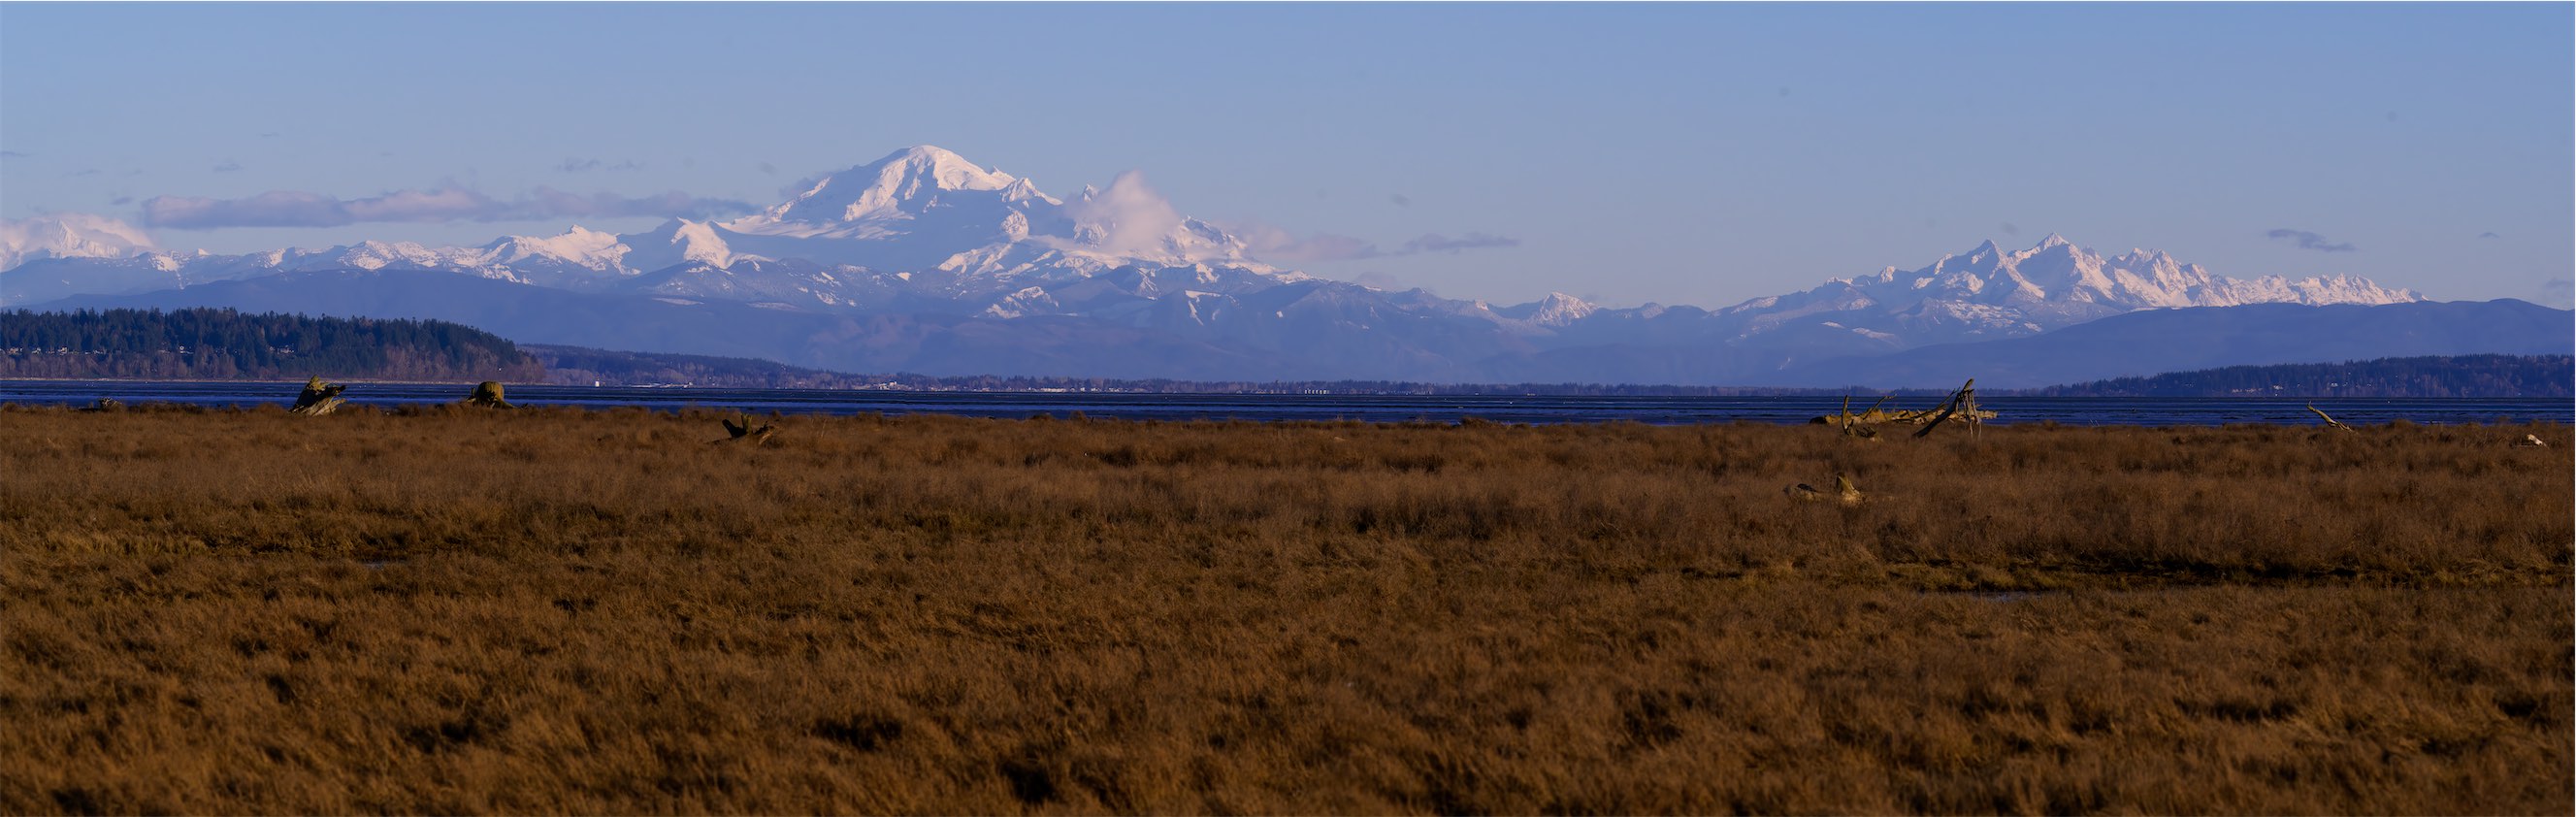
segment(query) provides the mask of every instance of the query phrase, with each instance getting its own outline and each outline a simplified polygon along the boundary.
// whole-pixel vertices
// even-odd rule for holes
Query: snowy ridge
[[[2196,264],[2182,264],[2166,252],[2137,250],[2109,259],[2053,234],[2028,249],[2008,252],[1991,241],[1909,272],[1887,267],[1874,275],[1833,280],[1804,292],[1753,299],[1715,313],[1741,322],[1738,336],[1747,338],[1792,326],[1830,322],[1861,334],[1907,338],[1910,345],[1953,339],[2031,334],[2139,309],[2234,306],[2259,303],[2338,304],[2392,304],[2424,300],[2413,291],[2386,288],[2353,275],[2292,279],[2270,276],[2249,280],[2220,277]]]

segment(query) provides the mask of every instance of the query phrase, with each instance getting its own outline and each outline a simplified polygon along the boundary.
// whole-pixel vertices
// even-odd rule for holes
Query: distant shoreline
[[[1653,426],[1752,424],[1795,425],[1838,413],[1929,409],[1942,400],[1925,394],[1892,398],[1835,395],[1687,396],[1159,393],[931,390],[871,390],[607,387],[504,384],[510,400],[523,408],[545,411],[735,412],[817,417],[935,415],[1007,419],[1106,420],[1140,422],[1329,422],[1550,425],[1632,423]],[[1991,424],[2120,427],[2314,426],[2321,423],[2308,407],[2315,406],[2348,424],[2371,426],[2403,421],[2421,425],[2576,424],[2576,403],[2554,398],[2087,397],[1980,395],[1985,408],[2002,412]],[[290,404],[301,381],[136,381],[0,380],[0,403],[37,411],[80,410],[108,397],[128,407],[166,406],[177,411],[249,409]],[[348,381],[349,410],[400,413],[462,401],[471,389],[461,382]]]

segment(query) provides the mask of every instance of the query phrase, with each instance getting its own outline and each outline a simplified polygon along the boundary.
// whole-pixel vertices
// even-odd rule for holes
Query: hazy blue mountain
[[[1078,318],[1001,319],[959,315],[814,313],[722,301],[692,302],[628,294],[574,292],[430,271],[406,270],[328,270],[299,272],[134,295],[80,296],[38,306],[48,310],[205,306],[321,315],[437,319],[475,326],[517,341],[640,351],[752,357],[833,370],[941,374],[1001,373],[1136,378],[1311,377],[1307,369],[1256,350]]]
[[[2333,362],[2378,358],[2479,354],[2569,354],[2576,351],[2576,313],[2505,298],[2486,302],[2422,302],[2374,306],[2274,304],[2144,311],[2117,315],[2035,336],[1975,343],[1928,346],[1880,356],[1850,357],[1794,365],[1767,377],[1750,377],[1748,384],[1794,386],[1953,387],[1971,377],[1987,388],[2023,388],[2242,365]]]

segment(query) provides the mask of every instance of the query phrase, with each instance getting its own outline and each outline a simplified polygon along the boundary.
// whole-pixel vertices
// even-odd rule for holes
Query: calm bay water
[[[1653,425],[1729,422],[1796,423],[1839,410],[1841,397],[1671,397],[1290,395],[972,392],[513,386],[507,391],[512,402],[529,406],[638,407],[660,410],[692,408],[814,414],[917,413],[1016,418],[1040,414],[1140,420],[1330,420],[1454,422],[1466,416],[1511,423],[1634,421]],[[2399,399],[2395,398],[2090,398],[1986,397],[1980,403],[2000,413],[1996,423],[2054,422],[2073,425],[2220,425],[2241,423],[2314,424],[2310,402],[2348,424],[2376,424],[2398,419],[2427,424],[2508,421],[2576,422],[2576,401],[2554,398]],[[290,404],[302,382],[0,381],[0,403],[86,405],[103,396],[130,403],[163,402],[242,407]],[[457,384],[357,383],[343,395],[353,403],[386,407],[458,401],[471,387]],[[1938,400],[1921,397],[1892,400],[1891,406],[1924,409]],[[1866,407],[1872,400],[1855,400],[1854,410]]]

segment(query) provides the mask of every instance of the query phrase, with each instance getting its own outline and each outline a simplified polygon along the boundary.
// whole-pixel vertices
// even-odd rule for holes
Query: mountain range
[[[2145,310],[2283,305],[2372,307],[2420,303],[2420,295],[2353,277],[2228,279],[2159,251],[2104,256],[2055,235],[2019,251],[1987,243],[1909,271],[1893,268],[1717,309],[1659,304],[1610,309],[1558,293],[1535,302],[1502,306],[1320,278],[1256,261],[1243,239],[1212,223],[1185,217],[1126,179],[1062,199],[945,150],[921,145],[821,178],[774,207],[729,221],[670,220],[646,232],[618,235],[577,228],[553,237],[507,236],[473,248],[378,242],[233,255],[160,252],[114,223],[18,222],[1,234],[0,307],[198,306],[452,320],[525,342],[753,357],[848,371],[1231,379],[1379,379],[1442,382],[1612,382],[1789,385],[1914,350],[2026,338]],[[2077,379],[2137,373],[2114,351]]]

